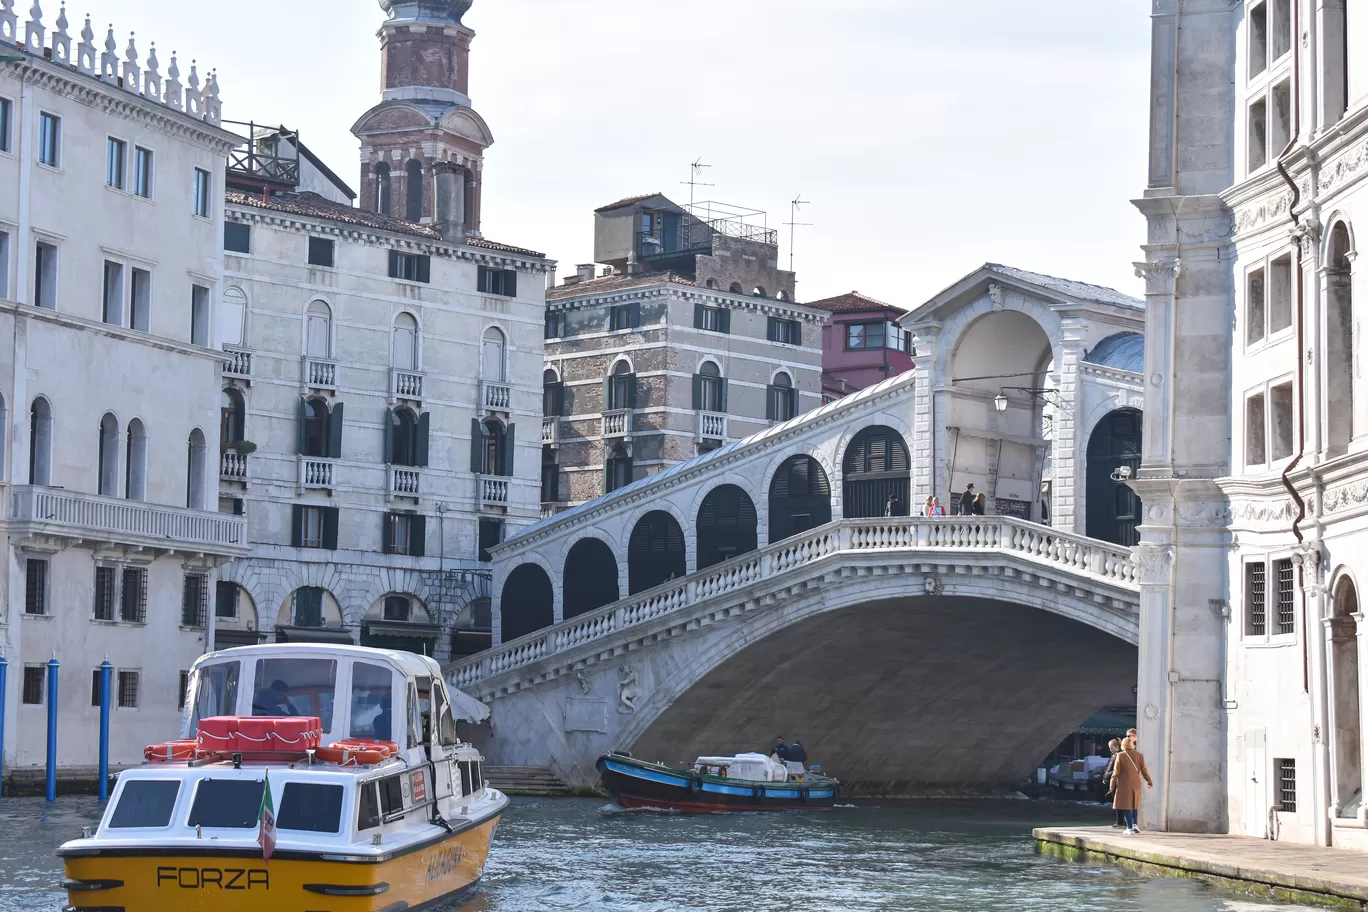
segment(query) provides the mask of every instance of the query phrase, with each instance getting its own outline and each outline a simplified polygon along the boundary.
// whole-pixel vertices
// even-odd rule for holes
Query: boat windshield
[[[193,708],[190,730],[188,734],[192,736],[197,732],[199,721],[204,718],[233,715],[236,711],[240,665],[239,661],[227,661],[202,666],[196,670],[189,685],[188,698]]]
[[[331,730],[337,670],[337,661],[330,659],[270,658],[257,661],[252,701],[252,716],[315,716],[320,718],[324,732]]]

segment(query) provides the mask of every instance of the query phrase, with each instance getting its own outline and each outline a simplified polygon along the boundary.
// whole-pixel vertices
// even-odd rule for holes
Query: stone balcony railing
[[[510,483],[508,479],[482,476],[477,478],[477,483],[479,487],[481,506],[508,506],[510,493]]]
[[[557,417],[544,417],[542,424],[542,444],[549,446],[558,446],[560,442],[561,419]]]
[[[696,437],[698,441],[709,440],[725,440],[727,436],[727,414],[699,410],[697,417]]]
[[[337,387],[337,363],[333,361],[306,357],[303,361],[303,383],[306,388],[335,391]]]
[[[238,556],[247,552],[245,519],[236,516],[35,486],[19,486],[12,489],[12,517],[16,531],[21,535],[37,535],[63,539],[90,547],[118,545],[225,556]]]
[[[421,372],[392,368],[390,372],[390,393],[392,399],[404,399],[414,401],[421,401],[423,397],[423,388],[424,376]]]
[[[224,358],[221,362],[221,372],[224,377],[251,381],[253,372],[253,356],[251,352],[245,351],[224,351]]]
[[[222,480],[237,481],[246,481],[248,477],[248,456],[228,449],[221,454],[221,469],[220,476]]]
[[[630,437],[632,427],[632,410],[628,409],[605,411],[601,419],[601,436],[605,438],[620,437]]]
[[[391,498],[398,497],[417,498],[420,494],[421,474],[418,469],[390,466],[387,473],[388,478],[387,493]]]
[[[512,386],[505,383],[497,383],[481,381],[479,385],[480,402],[484,411],[509,412],[511,408],[512,392]]]
[[[299,465],[299,486],[300,490],[323,489],[332,489],[334,485],[334,472],[335,466],[333,462],[326,460],[308,457],[301,457]]]

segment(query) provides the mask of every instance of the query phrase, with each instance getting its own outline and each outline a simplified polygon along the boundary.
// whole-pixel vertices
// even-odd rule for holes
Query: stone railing
[[[241,481],[248,479],[248,455],[229,450],[222,453],[221,460],[221,479]]]
[[[542,445],[558,446],[560,437],[560,418],[556,417],[544,417],[542,424]]]
[[[943,562],[957,554],[980,559],[1011,555],[1063,577],[1103,584],[1138,599],[1136,569],[1128,549],[1007,517],[916,517],[895,519],[838,521],[663,585],[448,666],[446,672],[457,688],[464,688],[496,674],[514,669],[686,608],[703,615],[718,608],[708,600],[747,588],[763,579],[782,587],[786,577],[817,576],[830,572],[830,567],[813,567],[817,562],[841,555],[854,557],[900,551],[925,558],[927,562]]]
[[[300,461],[299,487],[304,490],[313,489],[331,489],[334,484],[334,464],[329,461],[303,457]]]
[[[602,413],[601,423],[601,436],[606,438],[611,437],[623,437],[630,436],[632,421],[632,410],[615,410]]]
[[[697,414],[697,425],[696,432],[698,440],[725,440],[727,436],[727,414],[719,413],[700,411]]]
[[[390,390],[393,398],[421,401],[423,394],[423,374],[419,372],[392,368],[390,374]]]
[[[481,505],[507,506],[509,500],[510,482],[505,478],[479,477],[477,481],[479,485]]]
[[[512,385],[480,381],[480,397],[483,409],[490,411],[508,412],[511,408],[512,390]]]
[[[89,542],[106,542],[142,545],[151,548],[176,548],[234,554],[244,551],[246,543],[245,518],[218,513],[164,506],[43,487],[19,486],[12,490],[12,517],[16,525],[29,525],[33,532]]]
[[[312,358],[304,358],[303,365],[304,383],[307,388],[316,389],[337,390],[337,366],[336,362]]]
[[[244,379],[251,379],[252,375],[253,359],[251,352],[243,351],[224,351],[224,359],[221,363],[221,371],[223,376],[231,378]]]
[[[389,483],[388,488],[390,496],[411,497],[418,497],[420,493],[420,481],[421,475],[419,470],[395,467],[389,467]]]

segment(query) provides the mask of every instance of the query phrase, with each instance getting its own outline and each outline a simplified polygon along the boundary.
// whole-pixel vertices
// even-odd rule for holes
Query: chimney
[[[640,275],[644,270],[638,260],[636,250],[629,251],[627,262],[627,275]]]
[[[596,274],[596,266],[592,263],[587,264],[578,264],[576,269],[579,282],[586,282],[594,279]]]
[[[435,227],[444,240],[458,243],[464,241],[466,229],[464,222],[465,206],[465,183],[463,170],[458,166],[445,162],[435,165]]]

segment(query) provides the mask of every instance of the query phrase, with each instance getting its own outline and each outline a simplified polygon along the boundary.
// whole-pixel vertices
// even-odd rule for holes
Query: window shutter
[[[613,380],[611,375],[604,378],[602,396],[602,411],[607,411],[611,409],[612,398],[611,393]]]
[[[777,420],[777,416],[776,387],[772,385],[766,386],[766,420]]]
[[[696,373],[693,377],[693,404],[692,406],[694,410],[701,410],[703,406],[703,377]]]
[[[787,391],[790,401],[790,415],[796,417],[799,413],[799,403],[800,399],[799,390],[795,387]]]
[[[426,516],[419,514],[410,515],[410,556],[421,557],[426,556],[425,546],[426,534]]]
[[[292,524],[291,543],[292,547],[302,547],[303,529],[304,507],[299,504],[292,505]]]
[[[399,259],[400,255],[397,250],[389,250],[389,277],[398,278],[400,274],[399,267]]]
[[[430,283],[430,256],[426,255],[417,256],[417,266],[416,273],[418,282],[426,283]]]
[[[344,419],[344,403],[338,402],[333,405],[328,417],[328,455],[332,458],[336,459],[341,457],[342,438]]]
[[[509,269],[506,273],[506,294],[510,297],[517,297],[517,272]]]
[[[638,383],[636,373],[628,374],[626,379],[627,393],[627,407],[633,409],[637,408],[638,400]]]
[[[477,268],[477,291],[484,293],[489,293],[491,286],[489,275],[490,271],[488,267],[482,265]]]
[[[719,406],[720,412],[725,413],[728,411],[728,382],[726,378],[722,378],[719,383],[720,387]]]
[[[430,412],[425,412],[418,418],[414,451],[415,457],[414,461],[416,466],[421,467],[429,466]]]
[[[641,324],[641,307],[640,302],[633,302],[629,307],[629,322],[630,328],[635,329],[640,328]]]
[[[629,453],[625,459],[624,486],[633,483],[633,456]]]
[[[561,417],[565,415],[565,411],[566,391],[564,382],[557,382],[553,388],[553,415],[557,417]]]
[[[472,419],[471,434],[471,473],[482,474],[482,433],[481,422],[477,419]]]
[[[307,411],[308,405],[306,399],[300,399],[298,405],[298,454],[306,454],[306,441]]]
[[[388,555],[394,553],[393,529],[393,514],[387,513],[382,514],[382,553]]]
[[[394,423],[395,409],[386,407],[383,430],[383,443],[384,463],[388,465],[393,464],[394,452],[394,438],[396,431]]]
[[[719,326],[720,332],[729,334],[731,330],[731,314],[730,309],[725,307],[720,309],[719,318]]]
[[[697,302],[694,308],[694,329],[701,329],[704,327],[705,309],[703,303]]]
[[[506,477],[512,477],[514,473],[515,449],[515,425],[509,424],[506,429],[503,440],[502,454],[502,475]]]
[[[339,508],[335,507],[323,508],[323,549],[337,551],[338,543]]]
[[[770,341],[778,341],[779,337],[778,318],[771,316],[767,318],[767,339]]]

